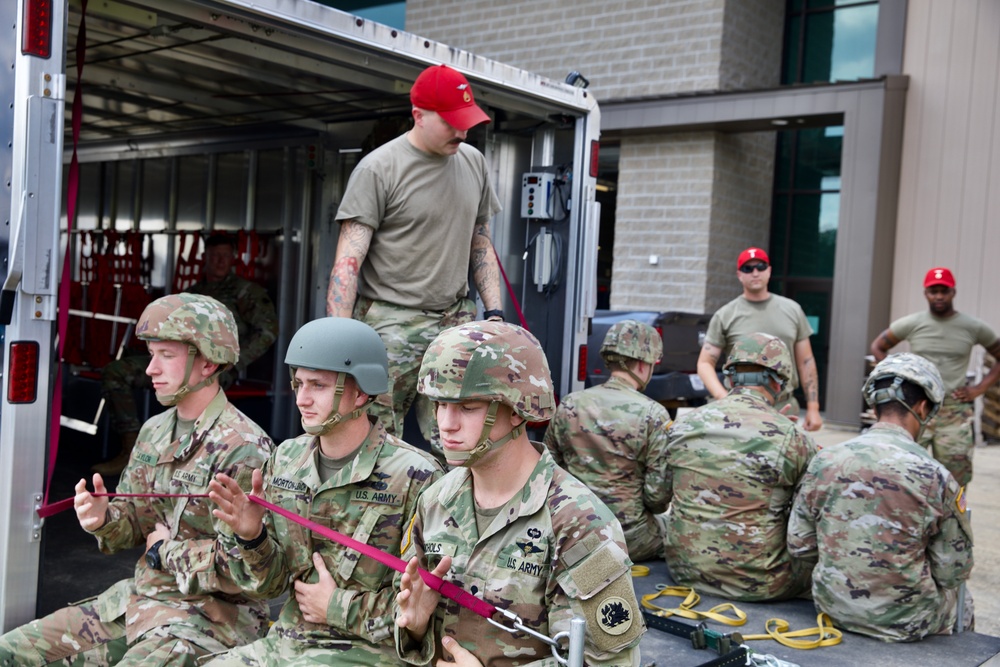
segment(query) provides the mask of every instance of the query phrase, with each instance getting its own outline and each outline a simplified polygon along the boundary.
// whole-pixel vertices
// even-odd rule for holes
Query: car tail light
[[[52,25],[53,17],[52,0],[26,0],[24,7],[22,41],[22,54],[35,56],[46,59],[51,56]]]
[[[589,173],[590,177],[595,178],[598,176],[599,164],[599,141],[595,140],[591,140],[591,153],[589,169]]]
[[[31,403],[35,401],[37,396],[39,349],[38,342],[13,342],[10,346],[8,376],[8,393],[7,398],[9,403]]]
[[[578,381],[585,381],[587,376],[587,362],[588,360],[587,345],[580,345],[578,355],[578,375],[577,377]]]

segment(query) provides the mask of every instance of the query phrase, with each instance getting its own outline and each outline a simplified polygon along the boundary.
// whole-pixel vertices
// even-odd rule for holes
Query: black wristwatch
[[[153,570],[162,570],[162,562],[159,550],[165,540],[160,539],[149,548],[145,554],[146,565]]]
[[[488,320],[493,317],[498,317],[502,321],[504,318],[504,313],[502,309],[493,309],[491,310],[485,310],[483,314],[483,319]]]

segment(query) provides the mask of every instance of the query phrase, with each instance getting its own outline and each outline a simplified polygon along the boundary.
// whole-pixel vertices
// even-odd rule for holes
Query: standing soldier
[[[463,665],[488,665],[492,667],[552,663],[550,646],[525,633],[510,634],[455,603],[439,603],[440,596],[425,585],[417,571],[418,565],[461,584],[466,591],[519,616],[527,626],[547,637],[568,629],[573,616],[587,619],[586,648],[588,665],[638,665],[638,643],[645,629],[630,578],[630,564],[619,522],[591,491],[556,464],[544,446],[531,442],[525,430],[528,421],[546,421],[553,415],[554,399],[548,363],[538,342],[526,329],[500,322],[479,322],[447,329],[430,344],[419,372],[418,391],[434,402],[446,460],[456,467],[421,496],[404,544],[403,557],[410,560],[399,582],[396,640],[399,655],[407,664],[446,664],[449,655]]]
[[[140,497],[108,499],[90,494],[83,479],[76,486],[74,504],[81,526],[96,537],[100,550],[108,554],[146,544],[146,553],[137,561],[134,578],[120,581],[95,598],[66,608],[0,636],[0,665],[44,665],[63,660],[67,664],[195,665],[198,658],[262,637],[267,625],[267,605],[244,597],[224,561],[218,533],[223,524],[213,518],[207,498]],[[147,342],[151,358],[147,368],[158,401],[171,408],[149,419],[140,429],[133,455],[118,484],[118,494],[203,494],[216,471],[248,484],[252,473],[269,457],[273,444],[263,431],[228,402],[217,377],[237,362],[240,353],[235,321],[226,307],[210,297],[184,293],[163,297],[149,304],[139,319],[137,337]],[[101,474],[93,474],[94,493],[107,493]]]
[[[950,634],[956,622],[958,590],[973,568],[971,528],[963,491],[948,470],[914,440],[931,419],[946,395],[941,376],[932,363],[914,353],[891,355],[877,365],[862,388],[866,403],[877,412],[878,422],[857,438],[826,449],[813,458],[796,497],[788,528],[788,549],[795,555],[817,561],[811,584],[816,608],[830,615],[836,626],[887,641],[916,641],[930,634]],[[966,596],[965,627],[970,629],[973,617],[971,594]]]
[[[735,343],[723,369],[731,388],[724,398],[696,409],[675,421],[669,432],[667,491],[672,500],[667,532],[666,558],[673,580],[702,592],[741,601],[762,601],[794,597],[809,589],[810,564],[790,557],[786,549],[786,527],[795,489],[818,445],[772,406],[791,377],[792,359],[780,338],[757,332]]]
[[[631,560],[638,561],[663,557],[664,520],[658,515],[666,511],[669,501],[665,482],[667,434],[671,421],[666,408],[642,394],[663,354],[661,335],[652,326],[633,320],[624,320],[614,324],[606,333],[600,352],[612,376],[603,384],[564,397],[546,432],[544,442],[557,463],[590,488],[615,514],[622,525]]]
[[[987,324],[976,318],[954,310],[955,279],[951,271],[943,266],[928,270],[924,280],[924,294],[929,306],[928,310],[911,314],[895,321],[871,343],[870,350],[878,362],[885,358],[889,350],[903,340],[908,341],[912,352],[925,358],[937,366],[945,386],[944,399],[934,420],[921,432],[920,443],[931,448],[932,456],[944,464],[961,485],[967,485],[973,476],[972,453],[974,446],[973,422],[974,408],[972,401],[1000,379],[1000,338]],[[975,386],[966,386],[966,375],[972,350],[977,344],[982,345],[997,361],[989,373]]]
[[[371,327],[355,320],[329,317],[306,323],[292,338],[286,356],[305,434],[282,443],[260,473],[254,473],[252,494],[385,552],[399,554],[402,535],[421,491],[442,474],[433,458],[387,433],[378,420],[367,414],[370,403],[387,388],[387,359],[384,345]],[[393,573],[385,566],[281,517],[265,513],[260,505],[252,504],[234,480],[221,475],[212,485],[211,498],[219,505],[216,515],[230,526],[235,535],[225,540],[234,577],[249,594],[268,599],[294,588],[267,637],[212,662],[215,666],[314,664],[385,667],[398,664],[392,640]]]
[[[226,389],[239,373],[265,353],[275,341],[278,333],[278,322],[274,307],[266,291],[260,285],[237,276],[233,269],[237,249],[235,237],[225,234],[214,234],[206,239],[202,278],[188,289],[189,293],[206,295],[223,303],[233,315],[239,334],[240,358],[219,380]],[[145,372],[146,359],[141,355],[128,355],[109,363],[102,371],[102,392],[107,399],[111,422],[119,436],[122,448],[119,454],[110,460],[93,466],[92,470],[104,476],[119,474],[127,464],[139,430],[138,412],[133,395],[133,388],[151,389],[149,377]]]

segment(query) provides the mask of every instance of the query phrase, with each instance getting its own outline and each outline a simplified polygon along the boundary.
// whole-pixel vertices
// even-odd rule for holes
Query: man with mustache
[[[483,319],[502,320],[498,265],[490,239],[489,220],[500,210],[484,155],[464,142],[472,127],[491,120],[476,104],[469,83],[461,73],[443,65],[428,67],[419,75],[410,93],[413,128],[364,157],[352,173],[336,216],[341,226],[327,297],[327,313],[339,317],[354,317],[374,327],[387,346],[390,373],[389,392],[379,397],[372,409],[392,435],[402,436],[404,417],[415,399],[422,434],[438,450],[436,428],[429,402],[416,396],[416,377],[425,349],[441,330],[474,320],[477,306],[468,296],[469,269],[485,308]]]

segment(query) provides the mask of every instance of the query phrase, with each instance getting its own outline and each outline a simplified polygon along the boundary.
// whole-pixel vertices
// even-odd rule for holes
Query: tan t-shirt
[[[928,359],[936,365],[942,377],[947,395],[966,384],[966,375],[972,349],[977,343],[988,348],[997,341],[998,336],[987,324],[976,318],[962,313],[956,313],[947,318],[940,318],[925,310],[902,317],[890,324],[890,331],[897,339],[908,341],[912,352]]]
[[[437,156],[426,153],[413,146],[404,134],[364,157],[352,173],[336,216],[337,221],[352,219],[375,230],[366,259],[361,266],[359,292],[362,296],[412,308],[443,310],[467,295],[472,236],[475,223],[488,220],[501,209],[490,180],[486,160],[478,150],[463,143],[455,156]]]
[[[706,335],[705,341],[723,349],[726,355],[736,341],[747,335],[759,332],[766,333],[780,338],[786,345],[794,361],[794,344],[809,337],[813,332],[800,305],[795,301],[772,293],[766,300],[757,302],[749,301],[742,295],[720,308],[712,317]],[[792,380],[786,388],[787,393],[799,386],[797,366],[793,363],[792,372]]]

